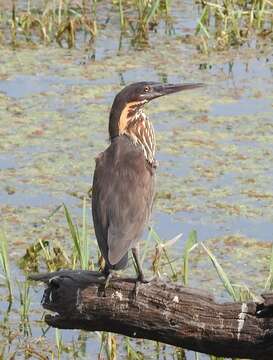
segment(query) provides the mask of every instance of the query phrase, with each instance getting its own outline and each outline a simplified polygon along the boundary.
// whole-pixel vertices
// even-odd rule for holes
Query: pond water
[[[185,3],[175,2],[173,36],[164,35],[164,23],[159,26],[159,34],[151,34],[150,47],[142,51],[134,51],[126,38],[120,51],[116,26],[117,14],[102,32],[90,54],[81,48],[71,50],[39,46],[33,49],[23,47],[14,51],[7,47],[1,49],[3,55],[0,60],[0,224],[8,236],[12,276],[22,282],[25,276],[18,266],[18,260],[25,254],[26,248],[41,239],[58,240],[66,248],[72,247],[63,213],[57,212],[46,227],[43,222],[58,205],[65,203],[76,218],[81,216],[82,197],[86,196],[91,184],[95,156],[107,146],[108,114],[115,94],[125,85],[135,81],[149,80],[167,82],[205,82],[205,88],[156,100],[148,105],[146,110],[155,125],[158,146],[157,157],[159,163],[157,185],[157,196],[151,221],[152,226],[164,241],[182,232],[184,237],[176,244],[175,252],[182,255],[184,243],[193,228],[197,231],[199,240],[207,242],[234,282],[245,284],[258,294],[262,291],[268,270],[273,230],[273,84],[272,45],[265,44],[257,48],[242,48],[219,54],[213,53],[209,56],[200,55],[194,47],[183,42],[181,36],[194,30],[196,17],[190,0]],[[211,289],[219,298],[226,299],[226,295],[207,257],[201,251],[193,254],[190,285]],[[38,344],[47,352],[49,347],[55,351],[55,330],[50,329],[44,338],[40,322],[42,311],[40,304],[42,288],[31,288],[32,305],[31,325],[33,349]],[[62,331],[63,342],[71,344],[73,338],[79,345],[79,358],[89,358],[84,354],[98,353],[100,342],[97,334],[87,334],[76,331]],[[154,359],[155,344],[135,341],[132,346],[144,352],[147,359]],[[24,358],[23,350],[26,340],[20,331],[21,341],[13,341],[6,348],[6,352],[18,351],[16,356]],[[8,324],[14,333],[18,332],[18,312],[14,306],[4,327]],[[6,289],[2,288],[1,316],[4,323],[7,304],[4,299]],[[172,358],[172,347],[165,347],[166,358]],[[95,245],[94,231],[90,220],[90,234]],[[125,352],[120,345],[119,350],[121,359]],[[165,358],[162,348],[158,358]],[[61,358],[72,358],[64,352]],[[7,345],[7,338],[3,329],[3,337]],[[195,356],[188,352],[188,360]],[[95,260],[95,251],[91,253]]]

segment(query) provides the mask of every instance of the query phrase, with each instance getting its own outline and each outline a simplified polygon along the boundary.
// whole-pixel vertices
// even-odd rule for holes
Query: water
[[[1,223],[8,235],[13,277],[23,281],[24,276],[18,267],[18,260],[25,252],[26,248],[41,238],[56,239],[70,252],[71,244],[63,214],[59,213],[52,219],[49,226],[44,226],[43,221],[61,202],[67,204],[75,217],[80,217],[83,196],[88,192],[91,183],[95,156],[107,146],[107,124],[109,110],[114,97],[121,87],[131,82],[143,80],[170,82],[190,81],[207,83],[206,88],[157,100],[146,108],[156,128],[158,147],[157,157],[159,161],[157,195],[151,222],[162,239],[167,240],[182,232],[182,238],[175,248],[176,256],[182,254],[184,243],[192,229],[197,230],[199,240],[206,241],[229,271],[249,286],[254,286],[254,273],[256,291],[260,290],[267,272],[266,260],[270,253],[273,229],[272,213],[272,187],[273,129],[272,123],[273,87],[272,56],[269,51],[242,49],[240,54],[213,54],[205,60],[194,48],[181,42],[178,35],[190,33],[195,28],[195,15],[190,1],[177,7],[172,37],[164,35],[164,25],[160,25],[160,35],[151,35],[152,47],[142,52],[131,50],[128,40],[124,39],[124,48],[118,53],[117,32],[113,21],[96,43],[95,60],[79,49],[68,51],[51,47],[34,50],[18,49],[15,57],[13,51],[4,48],[1,63],[0,98],[0,201]],[[32,336],[37,338],[43,335],[39,321],[42,313],[40,303],[42,288],[32,288]],[[206,287],[202,279],[202,264],[208,275],[213,272],[201,254],[192,270],[191,285]],[[99,352],[99,342],[96,334],[89,334],[87,342],[82,342],[87,354]],[[41,341],[44,348],[54,348],[55,330],[51,329]],[[18,290],[16,302],[10,316],[11,328],[15,331],[18,320]],[[62,331],[64,342],[78,341],[79,331]],[[248,273],[236,271],[238,261],[248,261]],[[213,291],[221,288],[214,273],[209,283]],[[149,342],[144,354],[154,354]],[[0,309],[3,318],[6,301]],[[167,355],[172,353],[172,348],[167,346]],[[93,228],[89,227],[94,241]]]

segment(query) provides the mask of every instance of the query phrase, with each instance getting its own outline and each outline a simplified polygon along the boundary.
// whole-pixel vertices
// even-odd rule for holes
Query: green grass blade
[[[188,285],[189,263],[189,255],[192,250],[198,245],[197,234],[196,230],[192,230],[194,231],[191,231],[187,240],[184,247],[183,256],[183,282],[186,287]]]
[[[80,238],[77,226],[75,225],[74,224],[70,214],[65,204],[63,204],[64,208],[65,215],[70,232],[74,245],[77,254],[80,261],[81,264],[82,262],[82,256],[80,242]]]
[[[267,290],[265,291],[272,290],[273,288],[273,245],[272,243],[271,249],[271,253],[269,267],[269,275],[266,281],[264,289]]]
[[[60,330],[56,328],[55,331],[55,339],[57,350],[58,359],[61,359],[61,355],[63,351],[63,344],[61,332]]]
[[[154,229],[151,226],[150,233],[151,231],[151,235],[157,243],[158,246],[163,248],[162,249],[163,253],[166,259],[168,264],[170,267],[172,274],[175,279],[177,278],[177,273],[173,266],[168,254],[167,250],[166,249],[166,243],[163,243],[161,239]],[[181,234],[175,237],[175,238],[171,240],[171,243],[174,239],[175,241],[178,239],[183,235]]]
[[[87,270],[89,267],[90,245],[90,239],[88,235],[87,218],[87,214],[86,197],[83,201],[82,216],[82,225],[80,229],[78,228],[77,224],[73,222],[72,218],[69,211],[65,205],[64,206],[65,215],[70,232],[73,241],[74,247],[73,260],[72,258],[73,268],[77,267],[76,266],[79,260],[81,270],[82,269]]]
[[[204,8],[200,18],[196,27],[195,34],[196,36],[202,30],[209,39],[210,37],[209,32],[207,30],[204,24],[205,24],[208,18],[209,14],[209,9],[207,5]]]
[[[121,30],[124,30],[125,26],[125,22],[124,13],[123,7],[122,0],[119,0],[119,6],[120,22]]]
[[[40,239],[39,238],[39,243],[41,247],[45,261],[49,271],[53,271],[56,270],[54,266],[52,253],[48,247],[44,245],[43,241]]]
[[[154,15],[159,6],[160,2],[160,0],[155,0],[152,5],[148,12],[147,13],[144,17],[143,22],[146,26]]]
[[[87,234],[87,223],[86,204],[86,200],[85,196],[83,201],[82,220],[82,227],[80,243],[81,253],[81,258],[82,262],[81,263],[81,267],[83,270],[87,270],[89,267],[89,238]]]
[[[202,243],[201,244],[202,246],[210,258],[212,262],[212,263],[216,270],[218,275],[224,286],[227,291],[232,298],[236,301],[238,301],[239,300],[235,290],[232,285],[227,275],[220,264],[216,258],[208,248]]]
[[[8,242],[4,232],[0,229],[0,262],[3,274],[4,279],[9,292],[9,302],[11,303],[13,297],[12,292],[11,276],[9,264],[8,251]]]

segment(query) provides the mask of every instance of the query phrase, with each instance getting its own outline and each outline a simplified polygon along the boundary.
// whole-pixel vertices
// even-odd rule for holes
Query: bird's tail
[[[113,265],[111,264],[106,264],[108,265],[110,269],[116,270],[120,270],[125,268],[127,266],[128,262],[128,251],[118,263]]]

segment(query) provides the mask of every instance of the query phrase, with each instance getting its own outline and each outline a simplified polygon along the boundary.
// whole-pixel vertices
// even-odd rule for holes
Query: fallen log
[[[47,284],[42,301],[43,308],[53,311],[56,315],[46,315],[45,320],[51,326],[64,329],[82,329],[92,331],[108,331],[136,338],[144,338],[204,353],[227,357],[266,360],[273,360],[273,294],[263,294],[261,303],[249,302],[241,302],[217,303],[209,293],[171,283],[167,284],[159,280],[146,284],[140,284],[136,287],[134,279],[112,278],[107,288],[103,287],[105,280],[101,273],[89,271],[80,271],[64,270],[56,272],[43,274],[34,274],[30,276],[30,280],[41,281]]]

